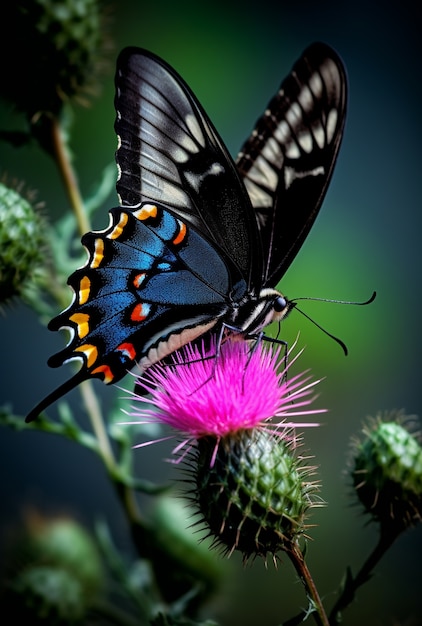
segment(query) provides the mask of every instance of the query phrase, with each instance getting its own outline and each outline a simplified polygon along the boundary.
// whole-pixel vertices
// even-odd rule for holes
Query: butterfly
[[[85,265],[70,276],[68,282],[75,294],[72,304],[49,323],[50,330],[70,329],[71,337],[67,346],[47,361],[52,368],[77,358],[83,363],[78,372],[38,404],[26,417],[29,422],[51,403],[84,380],[97,377],[107,384],[118,382],[136,363],[141,371],[208,332],[236,333],[247,338],[259,335],[267,324],[283,319],[294,305],[275,288],[301,247],[317,215],[330,180],[342,138],[346,114],[347,80],[343,64],[334,49],[322,43],[314,43],[305,50],[270,102],[234,162],[208,116],[186,83],[171,66],[153,53],[134,47],[125,48],[118,57],[115,81],[116,133],[119,139],[116,160],[119,174],[116,186],[121,206],[110,210],[110,224],[105,230],[87,233],[82,239],[89,257]]]

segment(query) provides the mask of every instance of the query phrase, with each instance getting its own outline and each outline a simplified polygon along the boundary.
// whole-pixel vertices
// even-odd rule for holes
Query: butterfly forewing
[[[343,64],[335,52],[325,44],[315,43],[308,48],[294,66],[290,74],[282,83],[278,92],[270,102],[263,116],[259,119],[254,131],[242,148],[237,159],[237,166],[247,189],[256,214],[265,256],[263,270],[262,285],[275,287],[294,258],[307,235],[317,215],[327,188],[341,142],[346,112],[347,82]]]
[[[193,225],[206,237],[229,255],[247,281],[250,288],[258,288],[262,270],[262,253],[253,210],[248,195],[229,154],[208,117],[192,92],[180,76],[161,59],[149,52],[134,47],[123,51],[117,62],[115,104],[117,112],[115,127],[120,143],[115,157],[119,168],[117,190],[123,206],[132,206],[144,201],[164,204],[177,215]]]

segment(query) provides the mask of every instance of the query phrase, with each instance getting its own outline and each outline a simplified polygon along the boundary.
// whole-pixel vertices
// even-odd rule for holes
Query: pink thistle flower
[[[177,453],[186,445],[205,437],[214,437],[217,443],[224,437],[243,431],[257,428],[274,429],[278,431],[281,427],[289,430],[296,426],[318,426],[314,423],[286,422],[290,418],[326,412],[324,409],[307,409],[314,398],[313,388],[319,381],[311,379],[305,372],[288,379],[286,371],[298,357],[300,353],[289,363],[288,368],[280,368],[280,349],[273,350],[261,342],[253,344],[247,342],[228,339],[221,346],[217,357],[215,340],[208,350],[190,344],[174,354],[172,364],[157,363],[137,380],[137,384],[150,393],[149,397],[133,393],[133,399],[136,403],[127,414],[136,419],[123,424],[159,423],[166,425],[179,434],[183,435],[185,440],[172,452]],[[149,441],[134,447],[140,447],[156,442]]]
[[[171,365],[156,363],[136,382],[150,397],[133,393],[134,405],[128,413],[134,420],[128,424],[160,423],[168,426],[184,439],[172,452],[179,455],[176,462],[189,458],[184,479],[192,486],[188,494],[200,518],[198,522],[214,540],[212,545],[218,545],[229,555],[235,550],[242,552],[245,561],[252,555],[274,555],[281,550],[286,550],[290,542],[305,534],[307,527],[305,521],[310,508],[321,505],[316,496],[319,483],[310,479],[315,473],[315,467],[309,465],[309,458],[298,454],[299,445],[294,428],[300,424],[286,420],[325,411],[309,407],[314,397],[314,387],[318,382],[305,373],[288,378],[286,369],[290,368],[301,352],[286,367],[280,366],[280,348],[275,350],[262,342],[237,341],[229,337],[221,345],[217,355],[215,338],[207,351],[203,346],[188,345],[173,355]],[[301,427],[318,425],[314,423],[301,423]],[[154,442],[150,441],[134,447],[140,447]]]

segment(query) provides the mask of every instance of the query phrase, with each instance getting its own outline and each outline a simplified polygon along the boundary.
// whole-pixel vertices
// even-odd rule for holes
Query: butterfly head
[[[277,290],[270,288],[266,288],[261,290],[258,296],[250,300],[249,304],[244,303],[240,312],[244,319],[236,318],[237,327],[243,334],[252,335],[260,331],[269,324],[276,322],[281,322],[296,304],[290,301]]]
[[[266,316],[263,325],[264,326],[273,322],[279,322],[286,317],[295,305],[295,303],[289,300],[277,290],[269,288],[266,288],[260,291],[259,300],[264,304],[264,309]]]

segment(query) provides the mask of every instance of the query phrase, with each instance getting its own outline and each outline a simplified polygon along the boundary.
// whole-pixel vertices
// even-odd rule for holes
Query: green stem
[[[397,526],[393,526],[381,527],[380,537],[378,543],[363,565],[358,573],[354,578],[350,577],[345,584],[341,594],[332,609],[330,615],[330,626],[337,626],[342,620],[342,611],[349,606],[354,599],[358,588],[369,580],[375,567],[399,535],[400,531]]]
[[[316,623],[319,626],[330,626],[326,613],[317,589],[306,563],[302,552],[297,541],[293,540],[294,541],[286,541],[284,549],[286,553],[289,557],[307,593],[308,598],[312,601],[313,606],[315,610],[312,613]]]
[[[75,216],[79,232],[81,236],[92,229],[85,210],[84,205],[77,181],[77,179],[69,157],[69,153],[66,145],[58,118],[54,117],[51,120],[51,132],[52,146],[58,167]]]
[[[87,380],[80,385],[80,392],[82,396],[84,404],[90,419],[93,430],[97,439],[101,454],[108,471],[112,473],[115,468],[116,464],[113,452],[111,447],[110,442],[104,422],[100,406],[91,381]]]

